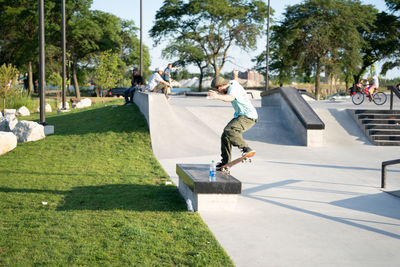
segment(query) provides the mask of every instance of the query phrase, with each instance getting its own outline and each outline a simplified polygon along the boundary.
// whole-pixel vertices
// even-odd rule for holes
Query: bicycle
[[[387,95],[382,92],[377,92],[377,89],[375,89],[373,94],[372,95],[372,100],[368,88],[369,87],[364,87],[364,90],[360,90],[360,91],[352,95],[352,101],[355,105],[359,105],[364,102],[366,96],[368,97],[369,101],[373,101],[376,105],[381,105],[385,104],[387,100]]]

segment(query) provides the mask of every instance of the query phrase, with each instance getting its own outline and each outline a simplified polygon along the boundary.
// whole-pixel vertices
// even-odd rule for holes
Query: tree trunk
[[[76,98],[79,100],[81,96],[80,93],[79,85],[78,82],[76,72],[76,64],[74,61],[72,65],[73,78],[73,82],[76,95]]]
[[[29,83],[28,90],[28,94],[31,94],[33,91],[33,78],[32,67],[32,63],[30,60],[28,63],[28,75]]]
[[[316,68],[315,81],[315,97],[317,101],[319,100],[320,96],[320,81],[321,65],[320,58],[317,58]]]
[[[5,105],[5,100],[6,100],[4,96],[3,101],[3,116],[5,117],[6,116]]]

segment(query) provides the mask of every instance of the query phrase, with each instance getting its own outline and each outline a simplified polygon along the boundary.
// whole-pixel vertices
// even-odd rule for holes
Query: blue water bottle
[[[210,182],[215,181],[216,181],[216,165],[214,160],[213,159],[210,165],[209,174],[209,180]]]

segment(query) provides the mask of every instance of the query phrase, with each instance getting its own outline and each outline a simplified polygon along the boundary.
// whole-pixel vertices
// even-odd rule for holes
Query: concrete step
[[[400,135],[370,135],[371,139],[377,141],[375,140],[386,141],[399,141],[400,143]]]
[[[361,119],[400,119],[400,114],[358,114],[358,118]]]
[[[377,129],[375,130],[386,129],[400,129],[400,125],[394,124],[366,124],[365,127],[366,130]]]
[[[355,114],[400,114],[400,110],[370,110],[358,109],[360,110],[355,110]]]
[[[378,146],[400,146],[400,141],[384,140],[373,140],[374,143]]]
[[[368,130],[368,134],[371,135],[400,135],[400,128],[399,130],[395,129],[382,129],[376,130],[378,129],[371,129],[373,130]]]
[[[362,124],[384,124],[389,125],[387,124],[394,125],[400,125],[400,119],[362,119],[364,120],[360,120]]]

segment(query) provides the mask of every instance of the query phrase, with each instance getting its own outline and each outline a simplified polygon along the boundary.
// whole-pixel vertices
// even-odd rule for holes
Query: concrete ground
[[[308,147],[300,146],[296,136],[290,132],[281,117],[278,109],[274,107],[261,107],[261,99],[253,99],[253,103],[259,112],[260,122],[244,135],[250,146],[258,151],[252,164],[240,164],[231,169],[231,174],[242,182],[242,191],[236,211],[201,212],[201,216],[237,266],[400,266],[400,199],[382,191],[380,187],[381,162],[400,158],[400,147],[380,147],[372,145],[347,113],[345,108],[381,108],[371,103],[365,103],[358,107],[353,105],[350,100],[342,102],[315,101],[309,102],[326,125],[324,147]],[[233,109],[229,103],[201,98],[175,96],[168,102],[160,103],[149,112],[158,118],[150,127],[153,148],[155,155],[177,185],[177,177],[175,171],[175,163],[188,163],[207,164],[213,160],[220,160],[219,137],[226,123],[232,118]],[[389,190],[400,190],[400,166],[389,166],[387,174],[387,185]],[[234,157],[239,156],[239,150],[234,148]],[[396,101],[395,108],[400,109],[400,102]]]

